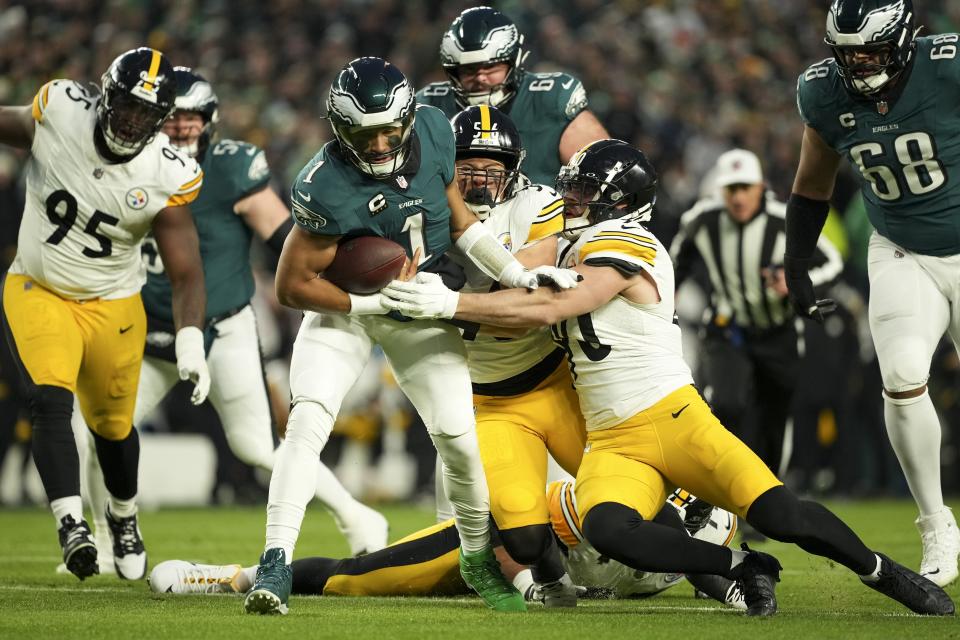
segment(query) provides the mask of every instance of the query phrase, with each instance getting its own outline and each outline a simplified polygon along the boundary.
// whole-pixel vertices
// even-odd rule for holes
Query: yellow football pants
[[[547,469],[547,451],[571,475],[577,474],[586,438],[585,425],[565,359],[551,375],[532,391],[518,396],[474,396],[479,449],[489,488],[491,513],[501,530],[548,523],[550,519],[545,492]]]
[[[8,274],[3,285],[3,309],[15,346],[16,354],[32,384],[56,386],[67,389],[76,395],[86,423],[97,434],[109,440],[123,440],[131,429],[146,333],[146,318],[139,293],[124,299],[77,301],[65,299],[23,275]]]
[[[693,386],[684,386],[654,405],[615,427],[589,432],[587,446],[576,481],[575,491],[578,513],[582,522],[591,508],[603,502],[615,502],[633,508],[648,520],[658,512],[673,487],[681,487],[700,498],[743,517],[755,499],[770,489],[782,484],[755,453],[722,426]]]

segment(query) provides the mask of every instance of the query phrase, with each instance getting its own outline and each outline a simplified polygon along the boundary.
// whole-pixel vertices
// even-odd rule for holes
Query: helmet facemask
[[[123,92],[109,86],[109,80],[104,78],[105,89],[98,105],[98,110],[104,141],[111,152],[122,157],[133,156],[137,154],[152,140],[171,112],[160,105],[152,104],[129,93]]]
[[[460,191],[468,208],[481,220],[485,220],[493,208],[512,197],[520,172],[516,169],[508,169],[501,160],[468,157],[463,159],[457,158],[457,173]]]
[[[573,242],[588,228],[607,220],[628,217],[644,223],[651,219],[653,207],[656,199],[654,186],[641,193],[626,193],[616,184],[593,175],[584,175],[576,165],[566,165],[561,170],[556,183],[557,190],[563,199],[564,205],[564,228],[561,235],[569,241]]]
[[[399,172],[408,158],[414,119],[413,110],[402,119],[383,124],[370,126],[349,125],[331,117],[331,122],[335,136],[350,160],[364,172],[376,177],[386,177]],[[373,149],[376,145],[384,146],[382,142],[386,143],[386,149]]]
[[[177,96],[175,100],[175,110],[165,128],[172,145],[191,157],[195,158],[201,155],[209,145],[215,134],[216,125],[219,121],[218,99],[209,82],[188,67],[175,67],[174,71],[177,82]],[[181,113],[198,114],[202,120],[198,132],[189,131],[191,135],[180,137],[180,127],[174,127],[173,120]]]

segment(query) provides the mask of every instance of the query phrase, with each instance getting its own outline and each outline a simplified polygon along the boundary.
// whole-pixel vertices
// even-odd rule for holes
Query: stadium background
[[[720,152],[739,145],[761,155],[770,187],[783,199],[789,194],[802,128],[795,106],[795,78],[808,65],[830,54],[822,39],[826,0],[653,0],[513,0],[494,4],[517,22],[526,37],[527,69],[570,72],[584,81],[592,109],[613,135],[636,143],[649,154],[662,177],[654,230],[668,244],[681,214],[696,198],[704,175]],[[27,4],[0,2],[0,104],[27,104],[43,82],[59,76],[99,83],[99,76],[118,53],[143,44],[159,48],[176,64],[197,67],[213,84],[220,98],[220,136],[247,140],[265,148],[274,174],[273,188],[284,197],[299,168],[331,135],[319,116],[330,80],[345,62],[360,55],[381,55],[400,67],[417,87],[444,78],[437,55],[441,34],[460,10],[475,3],[408,0],[137,1],[33,0]],[[824,327],[812,326],[806,368],[795,410],[795,450],[787,480],[800,490],[829,495],[906,495],[906,487],[883,430],[880,381],[865,316],[865,240],[870,230],[848,173],[838,187],[830,233],[847,258],[847,271],[832,293],[844,306]],[[364,391],[338,425],[344,436],[325,451],[327,462],[343,473],[349,487],[368,498],[405,499],[431,496],[432,452],[422,428],[405,429],[416,420],[374,369]],[[144,429],[156,432],[202,432],[212,440],[220,460],[210,501],[263,503],[267,478],[244,467],[228,452],[214,412],[190,407],[181,388]],[[7,360],[0,367],[0,461],[6,460],[0,502],[12,504],[39,499],[29,480],[29,428]],[[284,371],[300,315],[277,305],[272,294],[271,259],[258,251],[258,306],[280,422],[284,411]],[[960,436],[960,364],[951,346],[945,343],[935,361],[931,389],[944,423],[944,487],[954,495],[960,487],[957,441]],[[0,267],[13,259],[22,201],[21,169],[26,155],[0,148]],[[918,20],[928,34],[960,30],[960,2],[918,0]],[[703,297],[693,290],[680,298],[687,325],[697,320]],[[408,483],[376,483],[373,478],[409,475]],[[687,330],[689,356],[696,359],[695,328]],[[394,453],[392,466],[378,464],[383,450]]]

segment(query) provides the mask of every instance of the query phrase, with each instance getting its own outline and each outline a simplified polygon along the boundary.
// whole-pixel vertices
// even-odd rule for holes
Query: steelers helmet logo
[[[148,204],[148,196],[146,191],[141,188],[133,188],[126,193],[126,202],[129,207],[136,210],[141,210]]]

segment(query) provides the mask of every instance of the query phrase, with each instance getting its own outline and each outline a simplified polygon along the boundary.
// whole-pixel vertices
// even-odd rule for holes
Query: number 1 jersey
[[[817,131],[827,144],[842,155],[846,155],[857,170],[870,222],[881,235],[910,251],[933,256],[960,254],[960,108],[960,64],[957,34],[917,38],[911,66],[904,72],[889,101],[862,98],[847,91],[832,58],[810,66],[798,79],[797,98],[799,112],[805,123]]]
[[[34,137],[26,174],[26,203],[18,240],[17,254],[9,272],[28,276],[43,286],[68,299],[119,299],[138,293],[146,278],[140,257],[140,243],[158,212],[166,207],[188,204],[199,195],[203,174],[195,161],[172,149],[165,134],[158,134],[138,155],[125,163],[109,164],[98,154],[94,141],[98,96],[76,81],[54,80],[43,86],[33,100]]]

